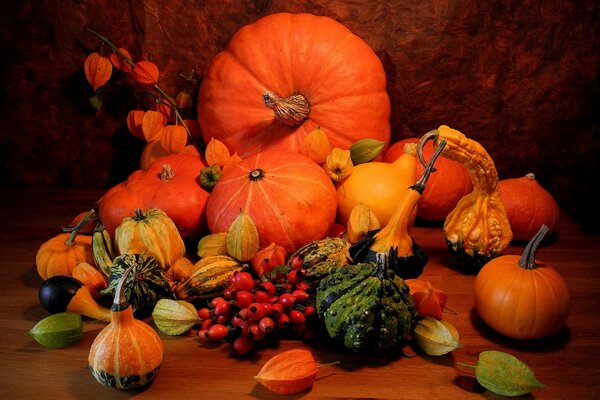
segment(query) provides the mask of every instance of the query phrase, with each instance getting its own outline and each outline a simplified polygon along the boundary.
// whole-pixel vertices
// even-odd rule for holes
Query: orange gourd
[[[447,216],[455,207],[460,199],[469,193],[473,190],[473,184],[466,168],[461,164],[448,158],[442,157],[436,161],[436,172],[431,175],[429,179],[426,187],[419,201],[417,212],[417,216],[421,219],[429,221],[443,221]],[[392,144],[386,152],[383,161],[386,162],[394,162],[403,152],[404,145],[408,143],[418,143],[419,138],[407,138]],[[434,152],[432,143],[427,142],[424,147],[423,154],[428,160]],[[417,177],[423,173],[424,169],[423,165],[419,163],[417,166]]]
[[[164,211],[174,222],[183,238],[198,236],[206,229],[206,221],[205,208],[209,193],[203,189],[199,182],[200,171],[207,166],[201,158],[186,154],[173,154],[160,158],[152,163],[148,169],[135,171],[124,181],[107,191],[99,201],[99,214],[101,219],[110,235],[114,236],[116,228],[120,225],[124,218],[134,215],[136,209],[146,211],[152,208],[158,208]]]
[[[352,209],[359,204],[364,204],[374,213],[382,227],[387,224],[403,195],[416,180],[417,157],[405,152],[392,163],[380,162],[371,162],[360,164],[355,166],[350,176],[337,183],[338,215],[338,221],[346,227]],[[416,215],[416,208],[411,214],[409,224],[411,227]]]
[[[529,173],[523,177],[500,180],[498,184],[500,196],[505,207],[513,234],[513,239],[524,241],[530,241],[537,231],[537,228],[543,224],[547,225],[550,233],[554,231],[560,215],[559,207],[552,195],[539,184],[533,173]]]
[[[347,148],[357,140],[366,137],[388,142],[390,133],[389,123],[390,104],[386,89],[386,76],[381,62],[369,45],[342,25],[331,18],[309,14],[276,13],[264,17],[238,31],[225,49],[212,60],[202,80],[198,103],[198,118],[206,144],[213,137],[223,141],[231,152],[243,153],[269,148],[299,151],[303,138],[319,126],[326,132],[332,147]]]
[[[481,270],[475,279],[474,290],[474,299],[475,307],[482,319],[492,328],[503,335],[516,339],[537,339],[548,336],[558,331],[566,322],[570,309],[570,295],[566,281],[555,269],[541,261],[535,259],[538,246],[548,231],[548,227],[543,225],[524,250],[523,255],[504,255],[489,261]]]
[[[275,150],[260,152],[224,169],[223,174],[213,189],[206,208],[209,231],[215,233],[227,231],[235,218],[243,211],[250,216],[258,232],[261,249],[273,243],[283,247],[290,253],[310,242],[326,236],[335,218],[336,210],[336,197],[333,183],[320,166],[308,158],[298,153]]]

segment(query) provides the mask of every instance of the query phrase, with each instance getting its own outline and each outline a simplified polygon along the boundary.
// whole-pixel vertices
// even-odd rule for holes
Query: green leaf
[[[39,321],[27,334],[32,337],[43,346],[51,348],[64,348],[75,344],[82,340],[83,336],[83,330],[82,319],[80,315],[74,313],[64,312],[62,313],[54,314]]]
[[[90,104],[96,111],[100,111],[102,107],[103,103],[103,99],[100,93],[95,93],[95,94],[88,98],[88,100]]]
[[[534,389],[546,387],[538,381],[533,372],[528,366],[513,356],[504,352],[494,351],[485,351],[479,354],[479,359],[475,370],[477,381],[485,388],[499,395],[514,397],[529,393]]]
[[[381,152],[385,145],[385,142],[376,140],[374,139],[366,138],[357,141],[350,146],[351,159],[354,165],[369,162],[376,158]]]

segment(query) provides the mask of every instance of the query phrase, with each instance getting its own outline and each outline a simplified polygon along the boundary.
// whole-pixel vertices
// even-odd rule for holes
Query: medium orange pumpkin
[[[197,236],[205,230],[206,224],[205,209],[209,194],[201,186],[199,182],[200,171],[207,166],[201,158],[186,154],[172,154],[158,159],[149,166],[147,170],[139,170],[134,172],[123,182],[110,189],[99,201],[99,215],[110,235],[114,237],[116,228],[120,225],[124,218],[134,215],[136,209],[147,211],[153,208],[158,208],[164,211],[175,224],[179,230],[182,238]]]
[[[312,241],[326,236],[336,216],[336,193],[332,182],[320,166],[301,154],[276,150],[268,150],[253,155],[234,165],[227,167],[212,192],[207,204],[206,210],[209,230],[214,233],[227,231],[241,209],[251,217],[258,231],[261,248],[273,243],[280,245],[289,253]]]
[[[386,91],[386,74],[379,59],[369,45],[342,25],[331,18],[309,14],[276,13],[266,16],[238,31],[225,49],[212,60],[202,80],[199,93],[198,118],[206,144],[213,136],[225,143],[229,150],[240,154],[268,147],[299,152],[303,137],[319,126],[326,132],[332,146],[346,149],[358,139],[366,137],[389,142],[390,101]]]
[[[466,168],[461,164],[453,160],[441,156],[436,162],[435,172],[430,176],[424,192],[419,201],[417,212],[417,216],[423,220],[432,221],[443,221],[447,216],[455,207],[460,199],[473,190],[473,184]],[[407,138],[394,143],[387,150],[384,157],[384,162],[394,162],[403,152],[404,145],[408,143],[418,143],[419,138]],[[423,153],[426,159],[429,159],[434,152],[432,143],[429,142],[424,145]],[[418,177],[423,173],[424,169],[422,164],[418,162],[416,173]]]
[[[534,258],[539,244],[548,231],[548,227],[543,225],[524,250],[523,255],[504,255],[491,260],[483,267],[475,279],[474,290],[474,306],[482,318],[490,327],[506,336],[517,339],[536,339],[548,336],[558,331],[566,322],[570,309],[570,296],[567,284],[562,276],[552,267]]]
[[[550,233],[554,231],[560,215],[559,207],[552,195],[539,184],[533,173],[529,173],[523,177],[500,180],[498,183],[500,196],[504,204],[513,234],[513,239],[524,241],[530,241],[537,231],[538,227],[544,224],[548,226]]]

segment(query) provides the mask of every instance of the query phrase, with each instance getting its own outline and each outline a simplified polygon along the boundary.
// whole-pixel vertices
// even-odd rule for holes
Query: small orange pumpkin
[[[503,335],[516,339],[537,339],[548,336],[558,331],[566,322],[570,309],[570,295],[566,281],[555,269],[535,258],[538,246],[548,231],[548,227],[543,225],[524,250],[523,255],[504,255],[491,260],[483,267],[475,279],[474,290],[474,301],[476,309],[484,321],[492,328]]]
[[[321,167],[310,159],[298,153],[276,150],[267,150],[253,155],[224,169],[223,174],[213,189],[207,204],[206,212],[209,230],[214,233],[227,231],[235,218],[243,211],[250,216],[258,231],[261,249],[275,242],[290,253],[310,242],[325,237],[336,216],[336,193],[332,182]]]
[[[535,234],[539,226],[543,224],[547,225],[550,233],[554,231],[560,215],[559,207],[552,195],[539,184],[533,173],[528,173],[524,177],[500,180],[498,183],[499,187],[499,193],[505,208],[513,234],[513,239],[524,241],[529,241]]]
[[[458,162],[441,156],[436,163],[436,170],[430,177],[424,192],[419,201],[417,212],[417,216],[423,220],[432,221],[443,221],[447,216],[455,207],[460,199],[469,193],[473,190],[473,184],[466,168]],[[419,138],[407,138],[394,143],[389,148],[386,152],[384,158],[384,162],[394,162],[403,152],[404,145],[408,143],[418,143]],[[430,158],[434,151],[432,143],[429,142],[424,145],[423,154],[427,160]],[[424,169],[422,164],[418,162],[416,173],[418,177],[423,173]]]

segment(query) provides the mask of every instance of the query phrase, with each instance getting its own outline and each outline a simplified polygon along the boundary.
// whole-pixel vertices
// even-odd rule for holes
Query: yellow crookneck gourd
[[[457,268],[465,273],[477,273],[486,262],[495,257],[501,255],[512,239],[512,233],[505,209],[498,192],[498,176],[494,162],[485,149],[478,142],[468,138],[462,133],[442,124],[438,129],[425,134],[420,140],[417,151],[418,156],[423,164],[422,150],[426,141],[431,140],[436,148],[441,141],[445,141],[446,145],[441,155],[461,163],[467,168],[474,185],[473,191],[462,198],[451,213],[447,217],[444,224],[444,231],[448,249],[458,263]]]
[[[424,171],[418,181],[404,192],[389,221],[384,228],[371,231],[366,237],[350,247],[349,253],[355,263],[366,262],[373,262],[378,264],[384,255],[387,260],[390,269],[403,279],[416,278],[421,275],[428,258],[410,235],[408,231],[412,224],[417,205],[430,175],[434,170],[433,165],[446,144],[442,142],[427,163]]]

